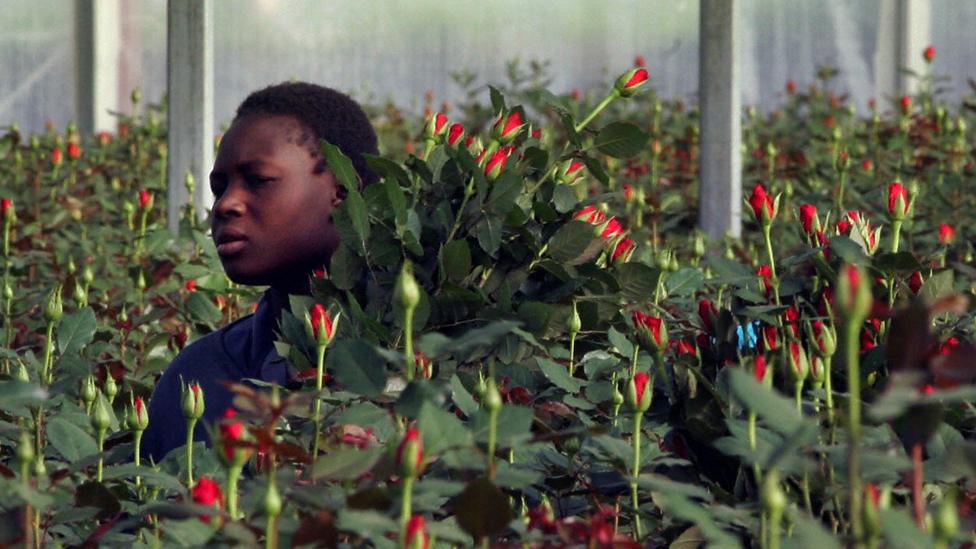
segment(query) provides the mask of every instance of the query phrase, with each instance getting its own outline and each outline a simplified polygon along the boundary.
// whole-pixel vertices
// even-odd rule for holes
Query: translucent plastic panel
[[[695,97],[698,75],[698,0],[492,0],[328,1],[320,0],[216,0],[215,5],[215,120],[217,127],[229,121],[237,104],[252,90],[295,77],[335,87],[366,101],[393,100],[405,106],[417,106],[427,89],[438,99],[457,100],[462,92],[450,75],[462,70],[477,74],[477,84],[504,82],[507,60],[549,60],[550,90],[559,93],[575,89],[605,88],[616,74],[631,65],[636,54],[644,55],[655,85],[665,97]],[[842,71],[832,85],[838,93],[848,93],[860,108],[878,94],[875,72],[882,0],[740,0],[740,73],[743,104],[772,108],[781,103],[785,81],[792,78],[802,87],[813,81],[817,65],[831,65]],[[40,130],[48,119],[61,126],[74,116],[73,2],[69,0],[5,0],[0,21],[0,125],[16,120],[24,129]],[[120,110],[128,111],[129,89],[138,84],[148,100],[160,100],[165,88],[165,0],[124,0],[120,27],[127,46],[121,55]],[[954,79],[946,86],[952,99],[967,91],[966,76],[976,75],[972,30],[976,25],[976,3],[965,0],[932,0],[932,41],[940,51],[933,69]]]

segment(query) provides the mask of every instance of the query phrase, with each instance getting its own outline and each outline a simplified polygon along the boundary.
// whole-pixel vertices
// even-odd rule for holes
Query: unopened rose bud
[[[119,387],[111,373],[106,370],[106,375],[105,382],[103,386],[103,391],[108,399],[110,404],[113,403],[115,398],[119,391]]]
[[[615,82],[614,89],[617,94],[622,97],[632,97],[638,92],[640,88],[649,78],[649,72],[644,68],[635,68],[621,74]]]
[[[583,170],[584,166],[584,163],[575,159],[568,159],[561,164],[559,170],[558,169],[557,181],[562,184],[571,185],[580,179],[584,174]]]
[[[840,268],[835,295],[836,305],[838,309],[849,321],[858,323],[868,316],[873,302],[873,297],[870,286],[870,279],[861,267],[851,264],[846,264]]]
[[[788,377],[792,382],[797,383],[804,381],[809,376],[810,366],[806,354],[802,346],[797,341],[790,341],[787,347],[787,371]]]
[[[134,431],[143,431],[148,427],[149,419],[148,410],[142,397],[136,397],[131,400],[127,416],[127,424],[128,428]]]
[[[505,148],[503,147],[493,153],[484,167],[484,173],[487,179],[493,181],[499,177],[504,170],[508,160],[510,152]]]
[[[653,389],[651,377],[645,372],[638,372],[633,376],[628,385],[627,401],[632,410],[638,413],[646,412],[651,406],[653,394]]]
[[[764,227],[770,226],[778,210],[779,197],[774,198],[768,194],[764,186],[760,184],[756,184],[748,201],[754,218],[757,223]]]
[[[412,270],[412,265],[409,261],[405,261],[398,276],[394,292],[394,296],[398,303],[406,310],[413,310],[419,304],[421,295],[421,289],[414,276]]]
[[[331,341],[334,335],[334,325],[332,317],[322,304],[315,304],[312,308],[307,318],[307,326],[318,346],[323,347],[327,346]]]
[[[17,458],[20,464],[30,464],[34,459],[36,454],[35,453],[34,442],[31,436],[27,430],[22,429],[20,432],[17,449]]]
[[[270,517],[277,516],[281,512],[283,505],[282,499],[279,491],[277,488],[276,483],[272,482],[267,485],[263,500],[263,504],[265,515]]]
[[[582,325],[580,316],[578,312],[576,302],[574,301],[572,306],[571,313],[567,319],[566,325],[568,330],[570,334],[578,334],[581,329]]]
[[[420,515],[413,515],[408,521],[405,527],[404,538],[404,545],[405,549],[428,549],[430,544],[430,537],[427,531],[424,517]]]
[[[30,382],[30,375],[25,364],[22,360],[17,360],[16,363],[15,368],[12,374],[13,378],[23,383],[26,383]]]
[[[447,141],[448,145],[452,146],[456,146],[461,141],[465,134],[465,130],[463,125],[459,123],[456,123],[451,125],[448,131],[447,137]]]
[[[231,468],[238,468],[243,466],[250,458],[253,453],[253,449],[247,446],[232,444],[249,439],[248,433],[243,422],[235,419],[237,411],[231,407],[226,409],[218,426],[218,432],[219,436],[217,445],[220,450],[218,457],[225,466]]]
[[[103,395],[99,394],[95,400],[91,414],[91,424],[96,432],[102,432],[108,429],[111,425],[113,414],[108,401]]]
[[[650,352],[655,353],[663,352],[667,347],[669,341],[667,329],[666,325],[661,318],[652,316],[635,310],[632,315],[632,319],[637,337],[639,342],[644,348]]]
[[[936,50],[934,46],[928,45],[923,51],[922,55],[925,62],[930,64],[934,59],[936,55]]]
[[[434,113],[428,120],[425,126],[425,139],[437,142],[441,140],[447,131],[448,124],[448,120],[447,116],[441,113]]]
[[[395,459],[398,470],[403,477],[408,477],[415,478],[421,474],[423,470],[424,454],[424,449],[422,437],[420,431],[415,427],[409,427],[397,448]]]
[[[954,537],[959,531],[960,527],[960,523],[955,494],[950,491],[944,495],[933,517],[933,532],[937,539],[947,541]]]
[[[502,397],[494,378],[490,377],[485,380],[485,389],[482,398],[482,402],[486,409],[490,411],[497,411],[502,407],[503,403]]]
[[[785,509],[788,502],[787,497],[779,483],[772,478],[767,478],[762,487],[761,498],[761,504],[764,510],[769,514],[773,514],[780,516]]]
[[[203,390],[196,381],[187,385],[183,385],[182,390],[182,410],[185,418],[189,420],[196,420],[203,416],[205,405]]]
[[[153,207],[154,199],[153,194],[149,191],[144,189],[139,192],[138,197],[139,208],[142,210],[148,210]]]
[[[62,292],[62,287],[59,283],[48,295],[44,312],[45,318],[49,323],[59,322],[63,315]]]
[[[196,184],[194,175],[191,172],[187,171],[184,178],[184,186],[186,190],[188,195],[192,197],[194,194]]]
[[[492,139],[503,145],[511,144],[518,136],[521,131],[526,125],[522,118],[522,112],[517,111],[511,111],[506,115],[500,116],[493,125],[491,134]]]
[[[142,93],[140,88],[133,88],[130,96],[133,106],[138,105],[141,101],[142,97]]]
[[[896,181],[889,185],[887,194],[888,212],[889,218],[893,221],[902,221],[908,213],[911,203],[907,190],[901,183]]]

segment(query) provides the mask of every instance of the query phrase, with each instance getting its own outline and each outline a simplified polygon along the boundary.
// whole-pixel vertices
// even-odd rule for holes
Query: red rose
[[[406,432],[396,451],[396,464],[402,475],[407,476],[415,477],[421,473],[423,469],[423,443],[420,431],[415,427],[409,427]]]
[[[923,53],[923,57],[926,63],[931,63],[936,55],[936,50],[934,46],[930,45],[924,49]]]

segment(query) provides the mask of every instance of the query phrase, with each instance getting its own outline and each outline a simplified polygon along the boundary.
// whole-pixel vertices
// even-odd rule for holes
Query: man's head
[[[374,177],[364,164],[363,153],[376,154],[376,136],[365,114],[355,101],[334,90],[306,83],[285,83],[252,93],[239,107],[234,122],[223,137],[211,176],[211,187],[215,196],[212,218],[213,235],[223,265],[229,277],[236,282],[255,285],[271,285],[287,291],[299,292],[306,288],[309,271],[326,263],[339,245],[339,238],[331,220],[332,211],[341,203],[346,193],[327,166],[319,147],[320,140],[324,139],[337,146],[351,159],[365,185]]]

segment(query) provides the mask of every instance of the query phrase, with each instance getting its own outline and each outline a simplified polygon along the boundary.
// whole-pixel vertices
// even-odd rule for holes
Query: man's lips
[[[217,251],[219,255],[224,256],[232,255],[237,253],[244,249],[248,243],[247,237],[241,232],[229,230],[219,232],[215,240],[217,245]]]

